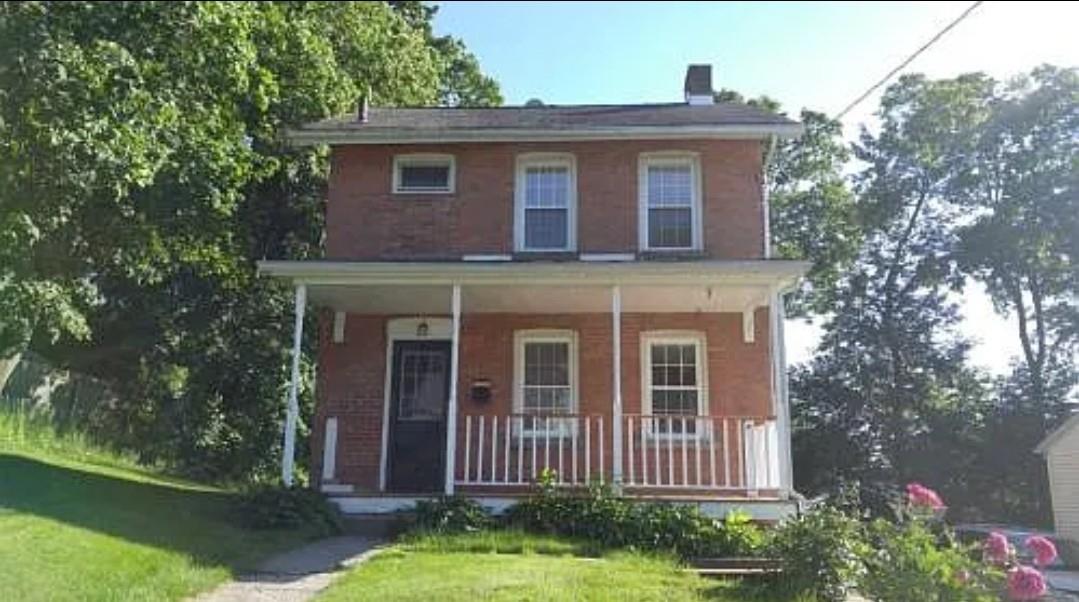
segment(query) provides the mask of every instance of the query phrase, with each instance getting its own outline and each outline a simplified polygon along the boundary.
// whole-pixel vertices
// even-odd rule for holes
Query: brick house
[[[566,487],[606,480],[632,496],[698,502],[709,513],[740,506],[766,519],[791,509],[791,467],[780,298],[807,269],[803,262],[769,259],[768,209],[762,173],[775,139],[800,134],[800,124],[744,105],[713,103],[710,66],[694,65],[686,72],[685,103],[481,108],[362,108],[355,115],[308,124],[289,133],[292,143],[329,145],[331,158],[324,261],[262,261],[260,273],[293,282],[296,288],[296,346],[308,302],[319,311],[317,407],[312,428],[312,482],[349,513],[396,511],[422,497],[451,493],[474,496],[497,509],[527,491],[539,473],[549,468]],[[291,478],[298,366],[294,361],[286,437],[285,476]]]

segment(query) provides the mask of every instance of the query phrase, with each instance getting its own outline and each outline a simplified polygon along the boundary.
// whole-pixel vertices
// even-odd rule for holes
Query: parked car
[[[958,538],[965,543],[977,543],[983,541],[990,533],[995,531],[1003,533],[1014,548],[1019,561],[1024,564],[1033,564],[1033,555],[1025,546],[1026,539],[1034,535],[1042,536],[1053,542],[1061,553],[1063,553],[1063,547],[1054,534],[1047,532],[1016,526],[993,524],[960,524],[953,527]],[[1063,558],[1059,557],[1045,569],[1063,569],[1065,565]]]

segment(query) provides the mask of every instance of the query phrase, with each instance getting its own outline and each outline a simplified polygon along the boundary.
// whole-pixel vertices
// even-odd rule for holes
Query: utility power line
[[[901,63],[848,105],[834,118],[839,121],[849,112],[913,61],[932,46],[967,17],[984,2],[980,0],[971,5],[955,19],[942,29]]]

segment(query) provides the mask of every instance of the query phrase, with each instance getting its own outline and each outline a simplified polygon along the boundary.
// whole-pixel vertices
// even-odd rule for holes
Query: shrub
[[[895,523],[878,518],[867,526],[869,546],[862,552],[866,570],[861,587],[862,593],[879,602],[905,602],[911,600],[931,602],[977,602],[998,600],[1003,576],[975,558],[972,549],[959,546],[946,532],[935,534],[926,522],[917,519]]]
[[[305,527],[312,527],[322,534],[340,533],[343,526],[339,510],[319,493],[309,489],[262,486],[245,491],[238,495],[235,502],[234,512],[238,521],[246,527],[256,529],[283,529]]]
[[[814,596],[821,601],[842,601],[857,583],[862,571],[861,559],[865,546],[860,521],[831,504],[823,504],[798,517],[785,520],[773,532],[769,549],[774,556],[782,561],[784,569],[783,578],[776,586],[790,594]]]
[[[605,547],[630,547],[646,551],[673,553],[683,558],[705,556],[744,556],[758,553],[764,538],[760,529],[744,513],[733,513],[723,522],[702,514],[696,506],[664,503],[637,503],[616,494],[609,486],[592,485],[583,493],[556,488],[552,474],[546,473],[540,477],[538,493],[511,507],[508,516],[509,523],[528,531],[581,538]]]
[[[460,533],[476,531],[486,528],[492,524],[492,517],[485,508],[478,503],[468,498],[452,496],[447,496],[432,500],[419,500],[415,506],[416,522],[416,528],[420,531],[439,533]]]

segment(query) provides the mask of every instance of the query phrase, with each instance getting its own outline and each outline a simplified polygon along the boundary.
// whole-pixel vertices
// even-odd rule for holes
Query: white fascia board
[[[401,144],[481,142],[612,140],[636,139],[641,140],[654,140],[700,138],[733,139],[766,139],[770,137],[791,138],[800,136],[805,131],[801,123],[783,124],[734,124],[678,126],[643,126],[571,129],[495,129],[490,128],[441,130],[397,128],[381,128],[373,131],[360,128],[291,129],[286,131],[286,138],[293,146],[361,144]]]
[[[683,262],[410,262],[284,261],[259,261],[258,266],[259,274],[314,285],[442,285],[502,284],[599,285],[698,284],[702,283],[775,286],[779,291],[793,287],[809,268],[809,262],[782,260],[704,260]]]
[[[1079,412],[1070,417],[1057,428],[1055,429],[1041,441],[1035,449],[1035,453],[1042,455],[1047,455],[1055,444],[1074,428],[1079,427]]]

